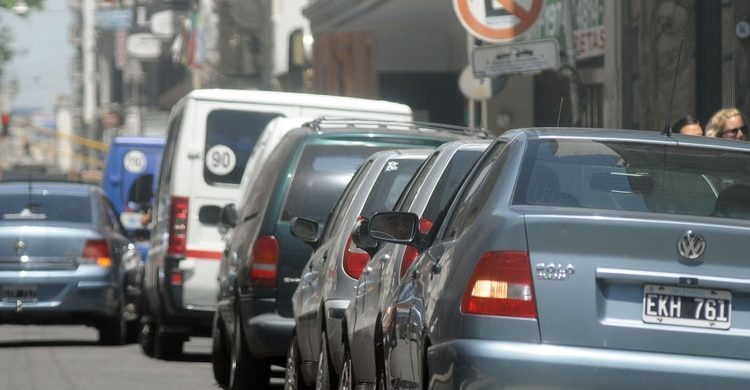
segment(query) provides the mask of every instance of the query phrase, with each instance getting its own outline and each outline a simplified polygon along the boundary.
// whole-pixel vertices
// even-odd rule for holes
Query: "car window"
[[[576,140],[537,140],[529,143],[513,199],[513,204],[566,206],[571,207],[719,217],[750,220],[750,170],[750,154],[717,149],[631,142]]]
[[[419,167],[422,161],[421,159],[392,159],[386,162],[374,184],[360,213],[360,216],[369,219],[377,212],[388,210],[393,210],[395,203],[407,184]]]
[[[439,152],[435,152],[425,161],[421,165],[417,173],[413,176],[396,204],[395,209],[399,211],[408,211],[416,196],[419,192],[430,171],[435,164],[438,158]]]
[[[33,220],[59,222],[92,223],[92,208],[90,199],[87,195],[64,194],[55,194],[35,192],[31,194],[21,193],[8,193],[0,194],[0,223],[8,223],[16,221],[28,221]]]
[[[303,216],[321,221],[326,218],[356,170],[373,153],[386,148],[363,145],[354,145],[350,144],[343,148],[341,144],[329,144],[325,145],[307,145],[304,149],[298,162],[286,198],[281,216],[281,221],[289,221],[296,216]]]
[[[245,166],[255,146],[257,140],[269,122],[281,114],[228,110],[215,110],[208,115],[206,126],[206,137],[204,153],[205,161],[203,173],[206,184],[239,184],[242,178]]]
[[[326,242],[331,235],[333,230],[333,226],[338,225],[346,213],[347,206],[350,205],[353,198],[356,193],[353,189],[358,187],[360,182],[362,181],[365,176],[364,173],[367,172],[372,165],[373,161],[370,160],[361,166],[350,181],[331,214],[331,217],[325,222],[326,224],[325,231],[321,242]]]
[[[434,222],[438,218],[440,213],[449,207],[449,203],[473,166],[482,154],[484,150],[474,149],[461,149],[456,152],[446,167],[441,176],[429,199],[422,217]]]
[[[504,154],[506,142],[498,142],[492,146],[490,150],[484,155],[477,168],[469,179],[454,203],[455,209],[449,222],[444,231],[444,239],[447,240],[453,239],[466,229],[473,222],[482,203],[481,201],[488,196],[489,190],[483,190],[489,175],[496,163]]]

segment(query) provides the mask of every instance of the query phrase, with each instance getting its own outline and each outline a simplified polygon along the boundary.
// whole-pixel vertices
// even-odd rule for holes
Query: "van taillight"
[[[82,255],[82,263],[96,264],[98,267],[107,268],[112,266],[112,260],[110,256],[108,241],[102,239],[97,239],[93,240],[87,240],[85,243]]]
[[[369,254],[355,245],[350,234],[347,241],[343,258],[343,268],[346,274],[352,278],[359,279],[367,263],[370,259]]]
[[[510,251],[486,252],[480,259],[464,292],[461,307],[462,313],[530,318],[537,318],[537,314],[533,289],[529,257],[527,252]]]
[[[189,201],[187,197],[172,197],[170,214],[169,227],[168,256],[185,256],[186,250],[189,205]]]
[[[250,275],[252,282],[255,287],[275,287],[276,283],[278,266],[279,250],[278,242],[275,236],[260,236],[256,241],[253,249],[250,267]]]

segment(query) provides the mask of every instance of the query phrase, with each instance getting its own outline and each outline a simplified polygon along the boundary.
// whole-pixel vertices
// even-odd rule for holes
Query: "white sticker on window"
[[[147,158],[145,154],[140,151],[132,150],[125,154],[123,161],[124,168],[129,172],[137,174],[143,172],[147,165]]]
[[[388,161],[387,164],[385,171],[385,172],[396,171],[399,169],[399,162],[395,161]]]
[[[206,166],[211,173],[218,176],[223,176],[228,174],[236,167],[236,156],[231,148],[224,145],[215,145],[208,150],[205,162]]]

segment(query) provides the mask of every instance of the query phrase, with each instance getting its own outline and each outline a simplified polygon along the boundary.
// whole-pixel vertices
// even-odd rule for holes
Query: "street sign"
[[[560,65],[559,47],[556,40],[552,39],[522,42],[513,44],[482,46],[475,48],[472,53],[472,66],[475,77],[480,78],[486,77],[490,78],[503,75],[535,73],[550,69],[557,69]]]
[[[95,11],[95,23],[97,28],[104,30],[109,30],[128,29],[132,26],[133,20],[133,9],[101,9]]]
[[[454,11],[462,24],[471,34],[480,39],[490,42],[504,42],[512,40],[530,28],[540,15],[544,0],[453,0]]]
[[[154,35],[150,33],[136,33],[128,36],[126,42],[126,51],[130,57],[141,60],[156,60],[161,54],[161,41]]]

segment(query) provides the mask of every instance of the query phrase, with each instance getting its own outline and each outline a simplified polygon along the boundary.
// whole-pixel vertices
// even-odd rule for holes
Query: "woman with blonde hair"
[[[709,137],[714,137],[741,140],[747,140],[747,136],[748,130],[747,125],[743,116],[737,108],[725,108],[716,112],[710,119],[706,127],[705,135]]]

